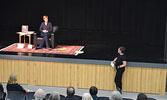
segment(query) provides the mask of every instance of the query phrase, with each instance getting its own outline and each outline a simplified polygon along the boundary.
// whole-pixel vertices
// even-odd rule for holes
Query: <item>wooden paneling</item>
[[[73,86],[76,88],[89,88],[92,86],[97,86],[99,90],[100,89],[107,90],[116,90],[114,80],[116,71],[115,70],[115,69],[110,66],[104,65],[80,64],[68,63],[50,62],[32,61],[14,60],[4,59],[0,59],[0,82],[7,82],[10,74],[12,73],[16,73],[18,77],[18,81],[20,84],[39,85],[53,86],[64,87]],[[126,69],[123,75],[122,84],[123,82],[123,91],[136,92],[150,93],[161,94],[165,94],[165,91],[167,71],[166,69],[154,68],[129,67],[126,67]]]

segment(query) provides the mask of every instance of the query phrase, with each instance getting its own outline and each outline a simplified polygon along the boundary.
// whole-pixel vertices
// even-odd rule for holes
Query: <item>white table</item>
[[[29,43],[28,47],[31,48],[32,48],[31,41],[31,35],[34,34],[34,31],[27,31],[29,32],[24,33],[26,32],[17,32],[15,33],[19,34],[19,41],[20,47],[18,44],[18,48],[24,48],[25,42],[25,36],[28,36],[29,38]],[[21,36],[24,36],[24,45],[21,45]]]

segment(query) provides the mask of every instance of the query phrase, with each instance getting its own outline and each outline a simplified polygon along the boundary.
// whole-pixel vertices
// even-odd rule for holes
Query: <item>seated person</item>
[[[6,87],[7,87],[7,91],[18,91],[22,92],[27,93],[27,90],[21,86],[17,83],[17,75],[14,73],[13,72],[10,76]]]
[[[55,91],[51,93],[49,97],[49,100],[60,100],[60,94],[57,92]]]
[[[82,97],[82,100],[93,100],[92,97],[89,93],[84,93]]]
[[[48,22],[48,16],[43,16],[43,18],[44,22],[41,23],[39,31],[40,29],[41,33],[42,34],[40,34],[42,38],[43,36],[43,39],[41,43],[40,42],[40,46],[36,47],[36,49],[41,49],[43,46],[45,42],[46,48],[49,48],[48,39],[49,36],[52,31],[52,26],[51,22]]]
[[[93,99],[93,100],[97,100],[98,96],[97,95],[98,91],[97,87],[93,86],[89,89],[89,92],[91,95]]]
[[[66,100],[81,100],[81,98],[77,96],[73,95],[75,94],[75,90],[73,86],[72,88],[71,86],[67,88],[67,95],[65,99]]]
[[[139,93],[137,97],[137,100],[148,100],[148,97],[143,93]]]
[[[46,100],[45,97],[46,94],[45,94],[44,90],[40,89],[38,89],[35,93],[34,95],[35,99],[36,100]]]
[[[116,91],[113,91],[111,94],[111,100],[122,100],[122,94],[121,96],[120,92]]]
[[[0,100],[5,100],[6,94],[4,91],[2,84],[0,82],[0,92],[4,93],[3,94],[3,98],[0,98]]]

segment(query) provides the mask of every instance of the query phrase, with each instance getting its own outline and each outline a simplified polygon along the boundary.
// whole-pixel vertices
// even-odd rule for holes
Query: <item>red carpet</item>
[[[58,45],[53,49],[49,48],[49,49],[44,48],[36,50],[35,51],[34,45],[32,49],[30,49],[28,48],[28,44],[25,44],[24,48],[20,49],[21,48],[17,48],[18,43],[15,43],[5,48],[1,49],[1,51],[17,52],[32,53],[43,53],[54,54],[58,54],[73,55],[77,55],[84,52],[80,51],[84,48],[84,46],[80,46],[68,45]]]

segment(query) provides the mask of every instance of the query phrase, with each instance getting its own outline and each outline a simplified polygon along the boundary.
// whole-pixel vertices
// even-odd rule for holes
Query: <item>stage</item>
[[[67,58],[83,59],[94,60],[107,60],[109,61],[114,59],[117,55],[117,50],[120,45],[121,44],[125,45],[127,49],[126,56],[127,54],[127,60],[130,62],[140,62],[151,63],[166,64],[167,62],[159,55],[163,55],[163,52],[160,52],[158,51],[161,50],[163,51],[162,48],[158,48],[154,46],[146,44],[139,44],[133,45],[133,42],[129,41],[124,41],[120,42],[119,40],[115,40],[113,37],[110,41],[110,44],[108,44],[109,40],[104,40],[99,42],[95,41],[90,42],[82,41],[74,41],[68,42],[70,41],[65,42],[64,41],[65,40],[56,40],[56,44],[59,45],[63,45],[72,46],[70,45],[79,46],[84,46],[84,48],[82,50],[85,52],[76,56],[68,54],[54,54],[44,53],[22,52],[18,53],[18,52],[10,52],[1,51],[0,54],[11,55],[16,55],[41,57],[50,57]],[[18,38],[16,34],[13,35],[17,38],[14,38],[11,40],[10,41],[4,40],[0,42],[0,49],[2,49],[9,46],[10,45],[15,43],[18,42]],[[136,48],[142,45],[143,46],[144,46],[143,48],[139,49]],[[159,53],[156,53],[154,52],[158,52]],[[8,33],[7,33],[5,34],[10,34]],[[63,41],[63,42],[61,42],[59,41]],[[149,50],[152,49],[151,51]]]
[[[76,55],[78,56],[72,55],[57,54],[37,53],[12,52],[0,51],[0,75],[0,82],[2,82],[6,83],[8,78],[11,73],[16,73],[18,76],[18,82],[21,84],[35,85],[50,86],[64,87],[73,86],[76,88],[82,88],[87,89],[91,86],[96,86],[100,89],[105,90],[116,90],[114,82],[115,70],[110,65],[110,60],[81,59],[79,58],[82,54]],[[159,94],[165,94],[166,83],[167,69],[167,64],[157,63],[134,62],[132,62],[128,61],[127,65],[126,70],[123,76],[123,91],[130,92],[146,93]],[[85,47],[84,49],[84,53],[85,51]]]

